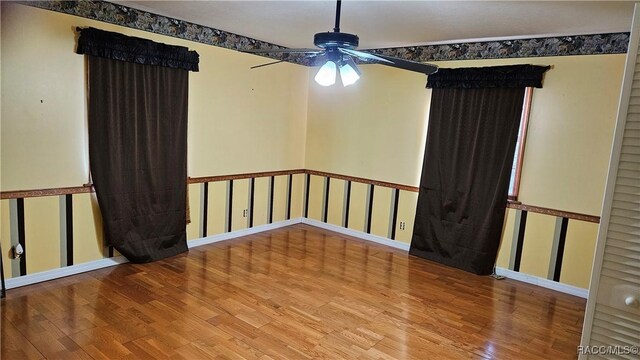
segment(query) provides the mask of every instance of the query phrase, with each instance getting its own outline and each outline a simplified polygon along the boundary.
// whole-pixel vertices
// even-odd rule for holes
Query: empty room
[[[1,359],[638,359],[640,348],[640,21],[640,6],[624,1],[79,1],[1,2],[0,183]]]

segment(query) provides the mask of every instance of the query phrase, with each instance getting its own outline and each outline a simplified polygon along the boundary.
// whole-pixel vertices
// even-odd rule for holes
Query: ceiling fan
[[[360,78],[361,72],[357,67],[354,58],[364,62],[370,62],[395,67],[428,75],[437,72],[438,67],[434,65],[421,63],[379,54],[373,54],[357,50],[359,39],[357,35],[340,32],[341,0],[337,0],[334,32],[323,32],[314,34],[314,45],[320,49],[254,49],[240,50],[247,53],[264,54],[302,54],[308,58],[321,57],[323,64],[315,77],[315,81],[322,86],[329,86],[335,84],[337,76],[337,69],[339,69],[341,79],[344,86],[352,85]],[[275,62],[254,66],[254,68],[270,65],[284,61],[280,60]]]

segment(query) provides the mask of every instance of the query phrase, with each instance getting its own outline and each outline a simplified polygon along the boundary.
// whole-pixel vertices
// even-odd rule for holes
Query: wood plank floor
[[[510,280],[499,281],[466,273],[411,256],[404,252],[305,225],[297,225],[238,239],[195,248],[187,254],[149,264],[137,265],[127,264],[9,291],[1,309],[2,359],[407,359],[575,359],[586,303],[582,299]]]

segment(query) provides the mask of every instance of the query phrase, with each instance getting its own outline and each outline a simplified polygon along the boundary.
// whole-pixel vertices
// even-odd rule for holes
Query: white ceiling
[[[347,0],[342,2],[341,31],[359,35],[361,49],[407,46],[466,41],[605,33],[610,32],[626,32],[630,29],[634,2],[630,1],[390,1],[369,1]],[[313,47],[313,35],[318,32],[332,31],[334,25],[335,1],[114,1],[127,6],[223,30],[288,47],[300,48]]]

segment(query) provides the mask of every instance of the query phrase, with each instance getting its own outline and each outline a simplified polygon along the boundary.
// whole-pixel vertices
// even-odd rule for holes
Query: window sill
[[[517,197],[513,196],[509,196],[508,199],[508,204],[522,205],[521,204],[523,203],[517,200]]]

